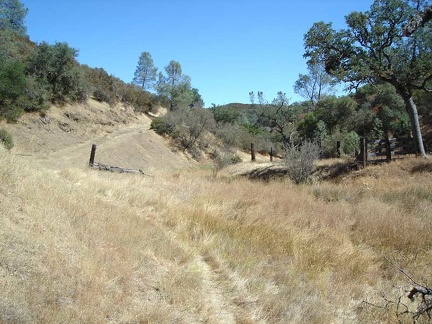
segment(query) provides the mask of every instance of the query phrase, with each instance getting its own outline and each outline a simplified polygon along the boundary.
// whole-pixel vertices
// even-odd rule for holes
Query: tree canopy
[[[34,53],[30,58],[27,68],[28,74],[37,79],[39,84],[49,89],[51,95],[50,99],[54,102],[65,102],[68,98],[75,99],[79,99],[83,92],[82,85],[80,81],[81,76],[78,67],[78,63],[75,59],[78,53],[76,49],[69,47],[67,43],[62,43],[58,42],[54,45],[50,45],[43,41]]]
[[[417,109],[413,99],[413,91],[418,90],[431,91],[432,69],[432,50],[431,23],[427,22],[423,27],[417,29],[409,38],[403,36],[403,27],[409,22],[411,17],[425,8],[426,0],[375,0],[369,12],[353,12],[346,16],[347,29],[334,30],[331,23],[318,22],[313,25],[305,35],[305,56],[311,62],[321,62],[325,64],[326,71],[336,79],[347,83],[350,89],[356,89],[360,84],[373,83],[379,81],[391,84],[404,101],[409,114],[413,133],[418,151],[422,156],[426,156],[419,124]]]
[[[157,69],[154,65],[154,63],[150,53],[148,52],[143,52],[140,56],[136,70],[134,76],[133,82],[138,85],[144,90],[148,90],[153,88],[157,75]]]
[[[314,104],[320,100],[324,96],[329,95],[334,93],[332,85],[332,79],[330,75],[326,73],[324,64],[320,63],[313,63],[308,65],[309,74],[299,74],[299,77],[295,83],[293,88],[295,92],[300,95],[304,98],[311,101]]]
[[[16,31],[25,35],[26,31],[26,27],[24,23],[28,10],[24,6],[19,0],[0,0],[0,29],[8,29]]]
[[[197,89],[191,87],[191,80],[189,76],[184,74],[180,63],[173,60],[165,67],[165,75],[160,72],[158,78],[158,83],[156,88],[159,98],[163,104],[167,104],[170,110],[175,110],[179,108],[190,107],[195,107],[197,106],[202,107],[204,103]]]

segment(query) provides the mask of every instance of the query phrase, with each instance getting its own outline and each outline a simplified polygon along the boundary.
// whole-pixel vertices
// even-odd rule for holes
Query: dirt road
[[[91,101],[85,105],[59,108],[53,107],[42,117],[36,114],[24,116],[16,125],[2,125],[12,134],[15,144],[13,154],[28,156],[32,158],[42,165],[57,169],[76,167],[80,168],[88,165],[92,143],[97,145],[96,162],[125,168],[140,169],[147,173],[158,171],[169,171],[187,168],[197,163],[178,152],[174,152],[170,147],[168,141],[150,130],[151,119],[145,115],[137,115],[125,109],[114,109],[97,102]]]

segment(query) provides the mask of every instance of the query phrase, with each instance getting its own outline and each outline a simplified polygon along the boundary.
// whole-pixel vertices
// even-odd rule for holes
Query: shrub
[[[242,158],[237,155],[233,153],[228,149],[223,149],[225,150],[216,150],[213,152],[212,157],[214,165],[214,171],[216,172],[224,168],[224,167],[242,162]]]
[[[344,137],[346,136],[346,132],[341,132],[339,129],[335,129],[332,134],[325,136],[321,143],[322,157],[327,158],[333,158],[338,156],[337,147],[337,143],[338,141],[343,142]]]
[[[75,58],[79,52],[76,49],[69,47],[67,43],[60,43],[58,42],[54,45],[50,45],[43,41],[34,53],[30,56],[27,66],[27,74],[36,79],[38,83],[42,85],[49,90],[50,96],[50,100],[55,103],[63,103],[69,100],[74,101],[81,101],[85,99],[86,95],[85,90],[86,86],[83,71],[79,68],[79,64]]]
[[[178,127],[179,134],[178,138],[181,145],[186,149],[191,147],[197,144],[202,137],[205,132],[210,132],[214,130],[215,126],[215,123],[212,112],[202,108],[197,108],[191,109],[187,108],[185,109],[180,109],[170,115],[173,116],[177,116],[177,122],[174,124]]]
[[[155,132],[161,135],[168,135],[176,140],[177,144],[184,149],[190,149],[194,146],[199,144],[199,142],[205,133],[213,130],[215,126],[214,118],[210,111],[202,108],[196,108],[192,109],[188,108],[183,108],[169,113],[165,116],[154,119],[151,124],[151,129],[155,130]]]
[[[104,102],[110,104],[111,104],[111,99],[109,93],[108,93],[103,89],[99,87],[93,91],[93,95],[94,99],[100,102]]]
[[[253,137],[252,135],[251,135],[239,125],[226,123],[218,123],[215,129],[214,133],[216,137],[222,141],[224,145],[235,147],[242,148],[242,142],[246,142],[250,143]]]
[[[133,106],[135,111],[140,112],[146,112],[151,110],[152,106],[155,102],[155,96],[150,93],[145,91],[140,87],[136,85],[132,84],[126,84],[123,82],[117,80],[116,82],[115,80],[116,94],[121,98],[121,102],[129,104]]]
[[[151,122],[150,129],[154,130],[157,134],[162,135],[167,135],[172,136],[174,132],[174,128],[175,128],[174,124],[172,123],[164,117],[159,117],[157,118],[156,118]]]
[[[29,112],[42,111],[47,110],[49,107],[48,100],[49,102],[49,92],[47,88],[43,84],[39,84],[34,77],[28,76],[26,79],[26,86],[24,92],[24,97],[23,95],[20,101],[20,104],[23,108],[25,112]]]
[[[351,132],[347,134],[344,138],[343,143],[343,152],[346,154],[353,154],[355,155],[359,150],[360,142],[360,138],[356,132],[352,131]]]
[[[20,101],[22,98],[23,92],[25,88],[26,82],[23,65],[20,62],[12,60],[2,60],[0,62],[0,119],[5,119],[14,122],[19,118],[23,111],[20,105]]]
[[[0,141],[6,149],[10,150],[11,149],[15,146],[14,145],[12,137],[5,129],[0,129]]]
[[[308,141],[304,141],[300,147],[292,145],[287,145],[285,148],[285,161],[288,171],[290,178],[297,184],[309,182],[311,180],[311,176],[314,170],[314,162],[319,159],[320,149],[318,144]]]

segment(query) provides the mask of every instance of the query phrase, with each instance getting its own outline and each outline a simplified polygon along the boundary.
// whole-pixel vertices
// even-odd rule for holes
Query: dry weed
[[[365,306],[362,301],[380,297],[381,292],[394,293],[393,286],[404,286],[404,279],[385,259],[391,259],[421,281],[431,277],[431,206],[432,186],[431,175],[426,167],[416,168],[416,160],[394,163],[381,167],[373,167],[347,175],[336,183],[318,183],[314,185],[295,186],[287,182],[252,182],[242,179],[230,180],[214,178],[207,170],[179,172],[175,175],[160,173],[152,177],[103,173],[85,169],[65,169],[58,171],[35,169],[22,159],[4,153],[0,158],[0,283],[3,297],[0,306],[0,322],[71,322],[214,323],[309,323],[387,321],[395,317]]]

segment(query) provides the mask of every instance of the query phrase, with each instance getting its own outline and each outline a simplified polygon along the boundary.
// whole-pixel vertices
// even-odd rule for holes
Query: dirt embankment
[[[75,167],[82,167],[88,164],[90,152],[92,143],[97,145],[96,162],[128,168],[140,169],[146,172],[152,172],[160,170],[174,170],[187,168],[196,164],[193,160],[189,159],[183,154],[171,148],[168,141],[153,132],[150,128],[151,118],[143,114],[136,114],[131,107],[120,105],[112,107],[94,100],[90,100],[85,103],[77,105],[60,107],[51,107],[45,114],[26,114],[15,124],[6,124],[0,125],[12,135],[15,145],[12,151],[13,154],[28,156],[45,165],[56,168]]]

